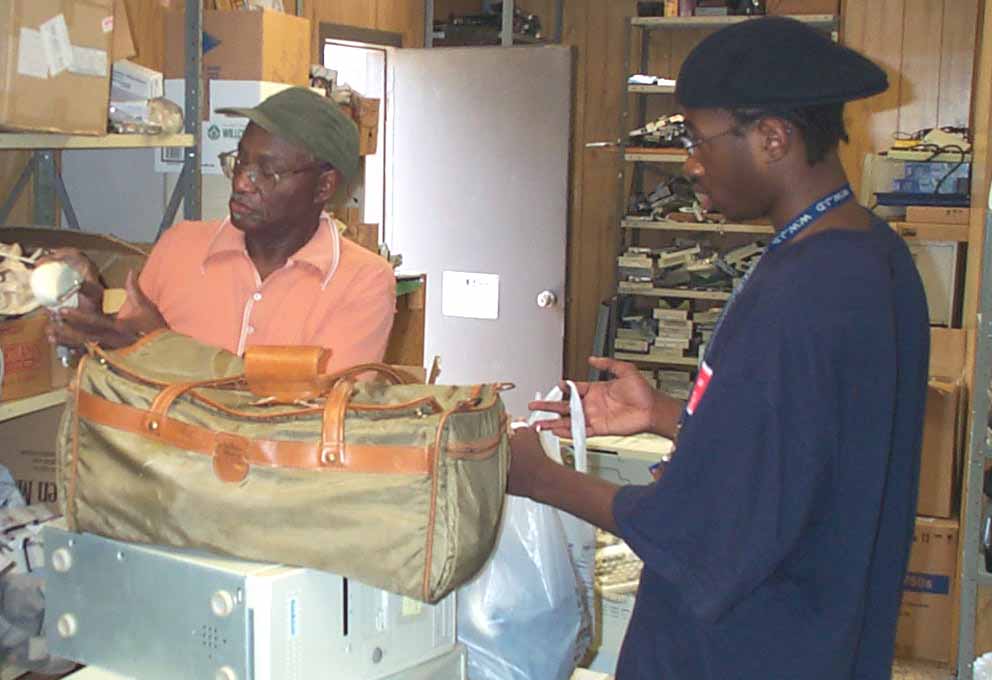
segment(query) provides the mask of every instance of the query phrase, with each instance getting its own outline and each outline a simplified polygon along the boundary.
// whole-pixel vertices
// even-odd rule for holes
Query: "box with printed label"
[[[311,25],[309,20],[281,12],[268,10],[244,11],[203,11],[203,80],[254,80],[278,82],[301,86],[308,86],[311,55]],[[182,78],[185,74],[184,48],[185,42],[185,26],[182,12],[169,12],[166,19],[165,59],[164,72],[166,78]]]
[[[37,311],[22,317],[0,322],[0,401],[9,401],[28,397],[50,391],[52,382],[52,351],[46,336],[47,315],[42,311]]]
[[[39,411],[0,422],[0,464],[9,470],[27,504],[43,502],[53,503],[57,501],[57,489],[55,473],[55,445],[59,422],[64,406],[56,405]]]
[[[0,126],[17,130],[99,135],[106,133],[115,6],[114,0],[8,0],[6,10],[0,13],[0,33],[6,47],[0,54]]]
[[[204,117],[201,140],[201,171],[206,174],[222,175],[218,157],[220,153],[235,150],[248,122],[247,118],[211,113],[215,108],[240,107],[250,107],[291,86],[281,83],[258,81],[227,81],[215,80],[208,83],[208,104],[211,115]],[[162,148],[156,156],[155,168],[157,172],[177,173],[181,170],[183,162],[183,149]],[[166,97],[183,107],[185,100],[185,81],[181,79],[166,79],[165,84]]]
[[[140,101],[164,96],[163,75],[159,72],[127,60],[117,60],[112,66],[111,89],[111,99],[115,101]]]
[[[955,575],[956,571],[958,540],[958,520],[952,519],[920,518],[916,521],[909,563],[904,583],[895,644],[896,654],[901,657],[923,659],[946,663],[952,659],[952,629],[957,588]]]

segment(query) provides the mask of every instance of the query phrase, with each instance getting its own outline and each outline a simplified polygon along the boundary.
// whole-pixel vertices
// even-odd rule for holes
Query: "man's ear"
[[[760,120],[755,128],[759,138],[760,152],[767,161],[773,163],[781,161],[790,155],[800,144],[794,125],[783,119],[774,117],[765,117]]]
[[[337,170],[332,168],[321,173],[318,177],[317,182],[317,186],[314,198],[314,202],[323,206],[330,202],[334,196],[341,180],[340,174]]]

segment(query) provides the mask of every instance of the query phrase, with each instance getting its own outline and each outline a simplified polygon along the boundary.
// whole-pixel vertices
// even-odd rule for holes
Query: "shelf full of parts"
[[[652,385],[677,398],[687,399],[696,368],[726,300],[743,275],[762,253],[773,228],[766,223],[730,223],[721,214],[703,209],[681,169],[689,155],[682,143],[685,124],[675,108],[675,76],[683,58],[695,43],[714,30],[733,23],[750,20],[751,16],[700,17],[632,17],[625,28],[625,76],[619,145],[624,162],[618,178],[619,216],[615,303],[611,309],[605,351],[614,358],[635,362]],[[835,35],[839,18],[831,15],[804,15],[792,17]]]

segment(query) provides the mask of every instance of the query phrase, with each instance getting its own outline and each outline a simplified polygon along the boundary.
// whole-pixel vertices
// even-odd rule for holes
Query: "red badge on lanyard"
[[[713,374],[712,368],[703,360],[700,366],[694,386],[686,407],[686,413],[691,416],[698,406],[709,384]]]

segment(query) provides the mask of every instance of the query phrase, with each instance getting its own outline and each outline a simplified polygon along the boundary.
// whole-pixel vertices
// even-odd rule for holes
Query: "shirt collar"
[[[322,277],[322,289],[326,287],[337,270],[340,259],[340,234],[336,220],[326,213],[321,213],[319,226],[311,239],[302,247],[287,259],[286,266],[304,264],[316,270]],[[220,224],[209,245],[200,270],[205,271],[206,267],[214,258],[223,254],[240,254],[247,257],[244,234],[232,224],[228,215]]]

